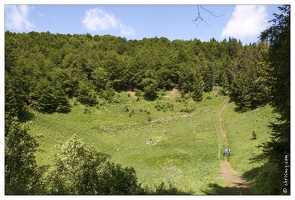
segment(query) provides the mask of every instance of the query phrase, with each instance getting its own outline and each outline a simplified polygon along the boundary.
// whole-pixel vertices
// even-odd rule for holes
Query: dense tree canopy
[[[86,34],[53,34],[46,32],[14,33],[7,31],[5,35],[5,95],[6,101],[5,106],[7,116],[18,116],[25,105],[30,106],[41,112],[51,113],[56,112],[69,112],[71,108],[67,99],[75,97],[82,103],[91,106],[97,105],[98,98],[111,99],[113,95],[109,96],[111,91],[132,90],[142,91],[147,99],[154,99],[160,90],[170,90],[175,87],[179,88],[182,93],[189,93],[197,101],[202,100],[202,93],[211,91],[214,86],[219,86],[224,94],[230,92],[230,96],[242,110],[251,109],[267,103],[266,95],[263,95],[267,89],[264,85],[262,75],[267,67],[262,55],[268,50],[268,46],[264,43],[244,45],[233,37],[218,43],[213,37],[209,42],[202,42],[196,39],[187,41],[179,40],[170,41],[166,38],[145,38],[141,40],[127,40],[123,38],[107,35],[102,36]]]

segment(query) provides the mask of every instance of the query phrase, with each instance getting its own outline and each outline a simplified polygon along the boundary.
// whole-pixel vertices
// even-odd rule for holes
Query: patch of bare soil
[[[237,172],[231,167],[228,161],[225,161],[221,163],[221,177],[226,180],[228,181],[228,183],[226,187],[222,190],[220,194],[225,195],[248,195],[252,194],[251,190],[245,179]]]
[[[237,172],[231,167],[229,162],[227,161],[227,157],[225,157],[223,162],[221,164],[221,177],[229,182],[228,183],[227,186],[218,194],[227,195],[248,195],[252,194],[251,190],[245,179]],[[228,148],[228,142],[224,128],[223,123],[223,119],[222,114],[229,102],[227,99],[226,101],[224,101],[217,113],[220,128],[220,132],[222,136],[225,140],[226,141],[226,145]]]
[[[179,92],[180,91],[176,88],[173,88],[172,91],[170,91],[168,95],[164,96],[166,97],[175,98]]]
[[[127,93],[128,93],[134,96],[137,94],[133,91],[128,90]]]

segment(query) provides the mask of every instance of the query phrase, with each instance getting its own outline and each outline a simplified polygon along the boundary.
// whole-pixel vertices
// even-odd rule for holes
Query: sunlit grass
[[[230,161],[234,168],[242,173],[260,164],[258,163],[249,163],[250,159],[262,153],[262,150],[257,148],[256,146],[261,145],[262,142],[268,141],[270,136],[271,130],[268,126],[270,122],[274,120],[275,116],[272,112],[271,106],[266,106],[255,110],[244,113],[240,113],[234,112],[235,106],[232,102],[226,109],[223,115],[224,117],[225,127],[230,149],[231,149],[233,155]],[[254,130],[258,138],[254,139],[252,134]]]
[[[138,102],[137,97],[129,96],[123,91],[119,97],[119,103],[111,104],[99,107],[87,108],[79,103],[72,107],[72,111],[67,114],[44,114],[33,112],[34,117],[31,122],[30,131],[33,135],[41,134],[45,136],[39,141],[41,145],[36,155],[39,164],[50,164],[48,157],[56,151],[52,148],[59,140],[63,142],[75,134],[85,142],[94,146],[97,150],[111,155],[111,160],[123,166],[135,167],[139,183],[154,189],[161,182],[165,181],[169,175],[163,168],[169,162],[173,163],[181,172],[177,186],[178,190],[195,194],[204,194],[209,184],[214,183],[223,186],[227,182],[220,178],[220,162],[224,141],[220,138],[216,112],[227,97],[216,95],[212,93],[204,94],[204,101],[196,103],[188,99],[184,102],[179,100],[163,97],[154,101],[147,101],[143,99]],[[234,104],[230,104],[224,114],[225,125],[233,155],[230,161],[237,172],[243,172],[253,167],[249,162],[249,158],[258,151],[253,147],[267,138],[266,134],[267,130],[264,126],[270,118],[270,107],[264,107],[257,113],[253,111],[245,114],[234,113]],[[185,107],[195,108],[190,118],[176,118],[188,114],[180,110]],[[157,111],[155,104],[173,104],[173,109]],[[258,135],[257,141],[251,140],[252,129],[256,131]],[[153,140],[153,145],[146,145],[146,140]],[[151,123],[151,120],[165,119],[160,122]]]

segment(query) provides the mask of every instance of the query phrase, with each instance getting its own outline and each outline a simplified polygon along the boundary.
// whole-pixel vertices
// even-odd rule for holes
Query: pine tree
[[[180,91],[182,94],[183,95],[187,93],[191,93],[194,100],[196,101],[200,101],[202,100],[203,88],[203,81],[200,72],[200,70],[192,65],[185,65],[180,68],[179,83],[179,84]]]
[[[266,76],[270,90],[270,96],[271,104],[279,115],[277,119],[278,122],[271,124],[272,131],[271,136],[271,141],[263,143],[263,151],[273,165],[278,169],[277,174],[277,178],[272,181],[277,184],[277,188],[281,188],[280,186],[284,180],[284,175],[286,168],[285,158],[287,157],[289,164],[290,162],[290,90],[290,5],[285,5],[279,8],[282,14],[274,14],[274,18],[271,22],[273,23],[271,27],[262,32],[260,38],[268,42],[269,44],[269,51],[267,61],[270,63],[269,72]],[[290,186],[290,178],[289,176],[288,185],[288,189]],[[283,190],[279,189],[277,190],[280,192]]]

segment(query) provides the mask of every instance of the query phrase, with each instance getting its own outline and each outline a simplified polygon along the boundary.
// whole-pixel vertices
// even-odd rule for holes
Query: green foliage
[[[124,168],[106,160],[111,157],[106,154],[100,153],[93,147],[77,139],[76,135],[74,135],[64,143],[60,143],[56,147],[60,152],[52,156],[53,164],[53,168],[46,177],[47,183],[47,193],[50,194],[83,195],[94,195],[113,194],[111,195],[134,194],[138,189],[136,173],[133,168]]]
[[[179,112],[192,113],[194,110],[195,112],[195,109],[197,108],[193,107],[187,105],[179,110],[181,111]]]
[[[203,76],[204,88],[204,92],[211,92],[215,83],[215,73],[213,64],[210,64],[206,66],[205,69],[202,70],[203,75],[202,78]]]
[[[174,71],[176,71],[176,68],[174,67],[163,67],[158,70],[157,74],[158,80],[157,78],[159,85],[158,83],[159,88],[166,89],[166,90],[170,90],[174,88],[176,83],[178,82],[178,74]]]
[[[94,194],[99,192],[97,187],[99,187],[97,184],[98,177],[97,172],[99,166],[104,162],[105,162],[108,156],[97,152],[91,147],[89,147],[84,143],[80,140],[77,139],[75,135],[63,144],[59,144],[56,148],[60,150],[60,154],[54,154],[52,158],[53,162],[54,169],[50,171],[50,172],[47,178],[48,180],[48,190],[49,194],[90,194]]]
[[[167,110],[172,111],[173,111],[174,107],[174,105],[172,103],[168,102],[164,103],[160,102],[156,102],[158,103],[155,105],[155,107],[157,111],[161,111],[166,112]]]
[[[140,193],[144,192],[140,189],[140,185],[137,184],[137,178],[135,170],[133,167],[122,167],[121,165],[112,163],[113,162],[106,162],[102,168],[101,174],[101,178],[99,178],[99,181],[101,185],[101,192],[98,194],[111,195],[132,195]]]
[[[255,44],[244,47],[244,50],[239,52],[236,59],[237,59],[233,66],[231,71],[233,78],[230,88],[230,96],[233,101],[238,105],[237,109],[240,111],[245,111],[250,109],[254,109],[260,106],[266,105],[269,101],[268,94],[268,88],[266,84],[266,80],[265,73],[268,67],[265,62],[261,61],[265,53],[265,48],[267,48],[264,43],[260,43],[258,49]]]
[[[155,191],[152,191],[147,188],[146,190],[145,188],[145,193],[149,195],[187,195],[191,193],[187,193],[180,191],[175,187],[174,187],[170,184],[168,184],[164,182],[160,182],[160,184],[156,186],[156,187]]]
[[[10,120],[15,117],[19,117],[20,112],[23,110],[24,106],[24,98],[22,88],[18,85],[14,85],[16,81],[11,80],[10,76],[5,72],[5,118],[8,120]]]
[[[35,155],[36,149],[39,145],[38,141],[38,137],[34,137],[29,134],[28,129],[24,126],[15,120],[8,123],[9,125],[5,139],[5,194],[43,194],[44,184],[41,179],[46,167],[44,166],[38,166],[36,162]]]
[[[70,106],[67,98],[64,92],[60,86],[58,85],[53,86],[47,79],[40,79],[39,83],[35,89],[35,91],[30,94],[31,100],[31,105],[37,110],[44,113],[49,113],[58,112],[65,113],[70,111]]]
[[[154,79],[148,78],[144,78],[140,84],[143,89],[144,95],[147,99],[155,99],[157,96],[157,92],[158,82]]]
[[[202,42],[198,40],[183,41],[179,40],[170,41],[166,38],[145,38],[141,40],[127,40],[123,38],[108,35],[102,36],[92,36],[88,34],[57,34],[32,32],[28,33],[12,33],[8,31],[5,34],[5,69],[13,83],[7,83],[6,87],[13,90],[18,89],[21,96],[14,99],[22,99],[17,104],[22,108],[21,102],[30,105],[42,112],[68,112],[68,106],[63,103],[61,108],[55,109],[57,100],[52,100],[48,97],[40,98],[45,102],[38,101],[40,95],[35,96],[32,102],[31,98],[37,88],[42,88],[40,80],[44,78],[51,82],[51,86],[62,90],[67,98],[78,97],[83,104],[91,106],[97,105],[95,95],[111,101],[112,97],[110,90],[117,92],[124,90],[133,91],[137,89],[143,91],[145,99],[155,100],[160,90],[169,90],[179,86],[180,91],[184,94],[191,92],[195,101],[202,101],[202,91],[210,92],[213,86],[221,86],[223,94],[227,95],[234,81],[239,85],[244,76],[236,77],[238,71],[247,77],[253,73],[252,68],[260,70],[253,80],[246,81],[243,87],[256,86],[242,93],[242,89],[234,90],[236,99],[241,96],[241,107],[254,106],[260,104],[265,90],[264,79],[260,78],[264,71],[265,67],[260,67],[263,63],[259,51],[256,57],[249,57],[247,62],[242,60],[246,51],[253,55],[261,47],[253,45],[243,47],[237,39],[231,38],[227,41],[218,42],[213,38],[208,42]],[[253,60],[259,67],[251,65],[251,70],[237,70],[236,63],[248,66],[248,60]],[[14,104],[13,97],[7,103],[17,109]],[[256,85],[251,83],[257,81]]]
[[[192,94],[192,98],[196,101],[200,101],[202,100],[203,88],[203,82],[198,68],[195,68],[191,66],[182,66],[180,70],[181,70],[179,77],[179,86],[181,94],[183,95],[187,93],[191,93]]]
[[[99,67],[95,69],[94,70],[91,75],[92,78],[90,79],[93,79],[93,82],[97,90],[98,91],[103,90],[107,87],[109,78],[107,73],[104,68],[100,67]]]
[[[14,117],[19,117],[19,114],[22,110],[25,104],[24,105],[25,100],[25,96],[23,88],[22,81],[19,77],[19,73],[16,69],[17,63],[17,52],[14,46],[15,45],[13,41],[14,40],[5,40],[5,119],[10,120]]]
[[[99,96],[104,99],[108,101],[109,102],[111,102],[113,98],[116,93],[114,89],[113,88],[109,88],[109,87],[105,89],[101,91],[100,90]]]
[[[270,89],[270,101],[274,108],[275,112],[279,114],[278,121],[271,124],[272,130],[271,137],[271,141],[262,144],[265,155],[269,158],[270,162],[278,169],[279,176],[283,176],[286,170],[285,165],[286,165],[284,157],[290,158],[290,65],[290,5],[285,5],[279,8],[281,12],[280,14],[274,14],[274,19],[271,21],[273,25],[261,33],[261,39],[269,42],[269,52],[267,58],[267,60],[270,64],[269,70],[267,76],[267,82]],[[279,186],[279,184],[283,184],[275,176],[273,180],[277,185],[276,190],[282,191]],[[290,194],[290,178],[286,181],[287,183],[288,194]]]
[[[252,133],[252,139],[255,140],[257,139],[257,134],[254,130]]]
[[[135,95],[138,97],[142,97],[143,96],[143,92],[142,91],[138,89],[134,89]]]
[[[97,93],[94,91],[93,86],[91,83],[87,83],[81,82],[79,85],[78,89],[77,100],[83,104],[85,105],[92,106],[96,105],[98,103],[97,100]]]

